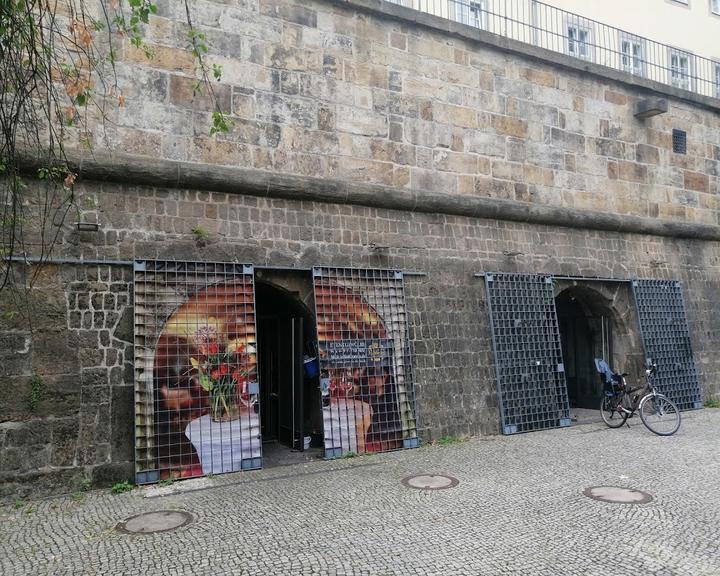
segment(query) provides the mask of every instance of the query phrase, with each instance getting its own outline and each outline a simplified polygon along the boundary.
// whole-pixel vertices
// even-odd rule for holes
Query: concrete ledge
[[[127,184],[223,192],[259,197],[341,204],[349,204],[411,212],[433,213],[583,229],[716,241],[720,240],[720,226],[648,218],[481,197],[472,197],[446,193],[396,188],[364,183],[269,172],[254,169],[175,161],[123,154],[95,153],[91,156],[72,156],[73,152],[68,152],[70,165],[75,168],[82,179]],[[43,164],[27,157],[21,162],[27,171],[33,173]]]
[[[381,0],[329,0],[333,3],[345,5],[352,8],[377,15],[409,22],[504,51],[524,56],[528,58],[600,77],[624,84],[639,90],[644,97],[649,93],[666,95],[681,100],[687,101],[714,111],[720,111],[720,99],[677,88],[664,83],[640,77],[599,64],[589,62],[561,53],[488,32],[477,28],[438,16]]]

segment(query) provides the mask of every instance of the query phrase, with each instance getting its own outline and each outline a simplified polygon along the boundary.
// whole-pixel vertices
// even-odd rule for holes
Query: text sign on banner
[[[328,340],[320,343],[320,355],[324,362],[324,366],[328,368],[380,367],[390,367],[392,363],[392,342],[388,339],[350,339],[346,340]]]

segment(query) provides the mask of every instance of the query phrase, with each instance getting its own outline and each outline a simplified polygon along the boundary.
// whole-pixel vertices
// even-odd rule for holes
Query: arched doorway
[[[315,357],[317,348],[314,315],[301,297],[300,292],[282,287],[272,282],[258,279],[255,286],[258,339],[258,358],[260,381],[261,424],[265,466],[287,460],[289,449],[300,452],[304,451],[304,438],[321,432],[320,398],[318,377],[304,367],[304,359]],[[320,456],[320,445],[315,452],[314,456]],[[321,444],[321,438],[314,444]]]
[[[594,363],[594,358],[603,358],[613,365],[614,327],[613,316],[609,307],[605,304],[603,295],[585,286],[573,286],[562,291],[556,298],[556,307],[560,332],[569,401],[571,408],[596,410],[600,402],[602,387]]]

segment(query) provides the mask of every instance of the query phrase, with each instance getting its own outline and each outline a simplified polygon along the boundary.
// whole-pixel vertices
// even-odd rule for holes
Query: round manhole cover
[[[424,474],[406,477],[402,481],[403,484],[411,488],[422,490],[439,490],[451,488],[457,486],[460,482],[455,478],[444,475],[439,475]]]
[[[642,504],[650,502],[653,498],[650,494],[637,490],[621,487],[609,486],[587,487],[583,492],[584,495],[596,500],[609,503],[638,504]]]
[[[117,529],[123,532],[134,534],[145,534],[169,531],[176,529],[189,523],[193,520],[192,515],[184,511],[166,510],[140,514],[130,518],[118,524]]]

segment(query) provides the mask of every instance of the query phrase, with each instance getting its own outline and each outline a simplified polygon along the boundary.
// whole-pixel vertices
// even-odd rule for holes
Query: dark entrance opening
[[[602,387],[594,363],[594,358],[604,358],[612,363],[613,353],[613,333],[610,313],[600,301],[601,296],[589,288],[578,286],[563,290],[556,298],[556,304],[569,400],[571,408],[597,410],[601,399]]]
[[[263,442],[263,466],[291,463],[299,459],[321,456],[322,441],[319,386],[318,378],[311,369],[305,367],[305,361],[317,356],[317,346],[314,316],[302,298],[300,290],[288,289],[273,282],[257,279],[255,288],[257,316],[261,427]],[[305,449],[308,436],[313,440],[309,449]],[[294,458],[289,451],[296,453]]]

